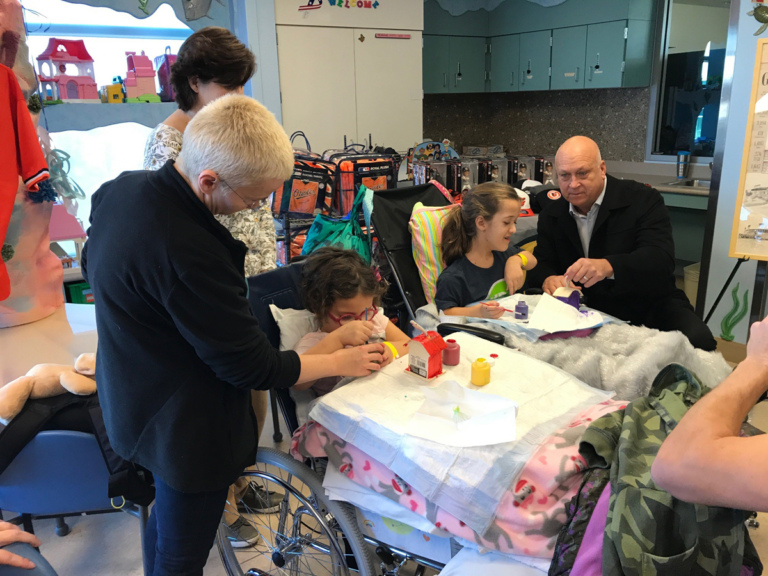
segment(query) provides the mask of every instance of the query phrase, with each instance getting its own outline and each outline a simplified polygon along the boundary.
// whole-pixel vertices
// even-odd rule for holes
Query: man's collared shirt
[[[573,205],[569,203],[569,212],[574,219],[576,224],[583,249],[584,257],[589,258],[589,245],[599,209],[603,201],[607,186],[607,179],[605,177],[603,191],[592,206],[586,215],[583,215],[576,210]]]

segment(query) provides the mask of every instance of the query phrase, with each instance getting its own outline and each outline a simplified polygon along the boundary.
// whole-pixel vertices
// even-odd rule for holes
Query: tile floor
[[[51,520],[35,522],[35,530],[42,542],[41,550],[60,576],[143,576],[138,519],[122,513],[93,516],[68,518],[71,533],[62,539],[54,534],[55,522]],[[768,514],[763,514],[758,517],[761,527],[750,532],[763,562],[768,561]],[[215,546],[211,551],[204,576],[227,576]],[[764,402],[754,410],[752,423],[763,430],[768,430],[768,402]],[[281,444],[272,443],[272,424],[270,418],[265,427],[263,444],[284,450],[288,447],[285,438]],[[403,576],[410,576],[415,567],[411,567]],[[428,570],[427,576],[434,575],[436,571]]]

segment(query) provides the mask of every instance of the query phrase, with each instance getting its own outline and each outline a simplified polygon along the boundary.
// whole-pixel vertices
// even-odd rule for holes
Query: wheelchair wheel
[[[259,448],[255,467],[242,473],[263,490],[284,495],[276,513],[260,514],[248,509],[239,512],[258,532],[261,538],[253,547],[235,549],[227,536],[227,529],[222,525],[217,532],[217,544],[224,568],[230,576],[271,576],[284,575],[297,576],[320,575],[345,576],[375,576],[376,572],[370,555],[370,551],[357,526],[354,509],[346,503],[328,500],[319,478],[311,469],[287,454],[269,448]]]

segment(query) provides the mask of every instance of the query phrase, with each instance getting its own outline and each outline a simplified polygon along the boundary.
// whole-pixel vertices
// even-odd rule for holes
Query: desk
[[[96,351],[97,342],[95,316],[95,309],[94,305],[76,304],[67,304],[50,316],[30,324],[0,329],[0,386],[23,375],[37,363],[53,363],[73,365],[76,357],[83,353]]]

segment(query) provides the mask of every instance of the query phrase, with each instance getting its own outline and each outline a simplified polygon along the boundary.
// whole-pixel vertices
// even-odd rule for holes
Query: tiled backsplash
[[[466,145],[502,144],[509,152],[522,154],[553,155],[561,143],[570,136],[581,134],[591,137],[597,142],[605,159],[638,162],[644,161],[650,95],[648,88],[627,88],[594,90],[468,94],[455,95],[429,94],[424,97],[423,133],[425,137],[438,140],[448,138],[456,144],[459,152]]]

